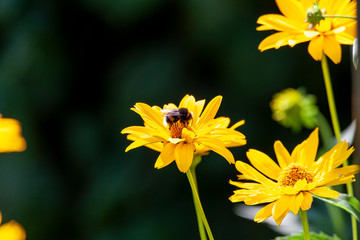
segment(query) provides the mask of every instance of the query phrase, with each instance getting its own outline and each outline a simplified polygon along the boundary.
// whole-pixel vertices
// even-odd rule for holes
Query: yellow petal
[[[1,118],[1,114],[0,117],[0,152],[15,152],[24,151],[26,148],[26,142],[24,138],[22,137],[21,132],[21,127],[20,122],[14,119],[8,118]]]
[[[25,240],[26,236],[25,230],[23,228],[20,224],[14,221],[10,221],[10,222],[4,224],[0,226],[0,239],[7,240]]]
[[[205,146],[224,157],[228,162],[234,164],[235,162],[235,160],[232,154],[224,145],[220,140],[214,138],[202,137],[198,137],[196,140],[196,142]]]
[[[279,164],[282,169],[283,169],[288,166],[291,162],[291,157],[288,151],[287,150],[280,141],[276,141],[274,144],[274,150]]]
[[[135,148],[143,146],[149,144],[163,141],[163,139],[156,137],[148,137],[150,138],[145,138],[139,139],[129,145],[125,150],[125,152],[127,152]]]
[[[341,47],[339,41],[338,43],[336,39],[333,34],[329,36],[326,36],[324,39],[323,47],[324,49],[324,53],[336,64],[340,62],[341,60]]]
[[[281,223],[285,217],[289,212],[290,210],[289,209],[282,214],[282,215],[275,219],[275,222],[279,227]]]
[[[320,36],[313,38],[310,42],[308,47],[308,51],[311,56],[316,60],[319,61],[322,59],[323,51],[323,46],[324,38],[321,34]]]
[[[274,206],[272,210],[272,213],[273,217],[275,220],[280,217],[287,211],[289,210],[289,206],[290,196],[286,195],[284,195],[276,201]]]
[[[202,113],[198,122],[198,126],[196,127],[201,128],[204,124],[208,124],[209,121],[213,119],[214,119],[215,115],[216,115],[219,108],[222,100],[222,96],[217,96],[210,101],[206,107],[203,113]]]
[[[192,144],[189,144],[181,142],[182,143],[177,144],[174,154],[175,156],[175,160],[179,170],[184,173],[190,168],[193,158],[193,154],[194,150],[193,149]]]
[[[174,153],[176,145],[171,143],[165,143],[162,151],[159,155],[154,167],[158,169],[162,168],[168,165],[172,162],[173,162],[175,158]]]
[[[318,196],[328,198],[339,198],[340,196],[339,192],[338,192],[327,187],[318,187],[313,189],[309,192],[311,193]]]
[[[280,176],[280,172],[282,171],[278,165],[267,155],[259,151],[254,149],[250,149],[246,154],[248,158],[254,167],[267,176],[275,180]]]
[[[294,33],[300,33],[303,31],[302,28],[302,23],[300,23],[294,20],[278,14],[266,14],[258,18],[257,23],[262,25],[264,26],[260,26],[256,29],[259,31],[266,30],[274,30],[287,32]]]
[[[298,0],[276,0],[277,6],[278,6],[280,11],[287,17],[295,20],[301,22],[303,22],[305,18],[304,19],[305,14],[305,10],[301,4]]]
[[[336,33],[335,37],[337,41],[341,44],[349,45],[353,45],[353,44],[355,37],[352,35],[345,32],[342,32],[337,34]]]
[[[318,129],[319,128],[316,128],[305,141],[302,152],[301,151],[301,156],[299,159],[298,163],[302,164],[302,165],[307,167],[311,167],[315,159],[317,152],[319,142]]]
[[[311,194],[308,192],[303,192],[304,199],[303,200],[301,204],[301,209],[305,211],[311,208],[312,202],[313,202],[313,198]]]
[[[190,95],[191,96],[187,95],[182,99],[182,100],[179,105],[179,108],[186,108],[191,112],[193,112],[195,109],[195,100],[194,96]]]
[[[270,188],[271,187],[277,187],[277,185],[272,181],[260,173],[255,169],[249,165],[240,161],[236,161],[235,166],[237,170],[243,174],[246,179],[252,180],[258,182],[262,184],[266,187]]]
[[[275,202],[274,202],[272,203],[271,203],[262,208],[256,215],[254,219],[255,222],[262,222],[266,220],[267,219],[272,216],[272,210],[275,204]]]
[[[185,139],[185,142],[190,143],[192,143],[195,137],[195,133],[194,132],[187,129],[188,128],[184,128],[182,129],[182,133],[181,137]]]
[[[278,48],[282,46],[288,45],[288,39],[291,38],[288,32],[277,32],[279,33],[275,33],[267,37],[259,44],[258,48],[261,52],[272,48]]]
[[[292,195],[290,200],[289,203],[289,210],[293,212],[296,216],[297,215],[304,197],[302,192],[299,192],[299,194],[293,195]]]

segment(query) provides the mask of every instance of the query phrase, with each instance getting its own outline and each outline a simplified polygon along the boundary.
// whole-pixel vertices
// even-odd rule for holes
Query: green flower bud
[[[325,19],[325,18],[322,11],[317,3],[314,3],[314,5],[308,9],[307,8],[306,15],[306,22],[309,22],[310,24],[309,29],[313,28],[317,23],[318,25],[320,21]]]

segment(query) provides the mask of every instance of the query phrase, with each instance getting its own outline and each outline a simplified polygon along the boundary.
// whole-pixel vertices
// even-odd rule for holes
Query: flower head
[[[318,145],[318,129],[316,128],[305,141],[295,147],[291,154],[288,152],[280,141],[275,141],[274,148],[278,162],[278,165],[267,155],[259,151],[252,149],[247,152],[247,156],[251,163],[255,168],[238,160],[235,165],[238,171],[242,173],[239,177],[240,180],[246,180],[240,182],[234,181],[230,181],[231,184],[239,187],[229,199],[233,202],[243,202],[248,205],[253,205],[265,203],[269,203],[257,213],[254,220],[257,222],[261,222],[272,216],[277,224],[280,225],[284,217],[291,211],[296,215],[301,207],[303,211],[310,209],[313,199],[312,194],[322,197],[333,198],[338,198],[340,193],[328,187],[332,186],[347,183],[355,180],[354,176],[360,169],[358,165],[352,165],[344,167],[339,167],[351,154],[355,149],[352,147],[348,149],[348,143],[344,142],[340,142],[330,150],[315,161]]]
[[[1,113],[0,116],[0,152],[15,152],[24,151],[26,147],[26,143],[24,138],[22,137],[21,132],[21,126],[19,122],[17,120],[9,118],[2,118]]]
[[[139,114],[144,121],[144,126],[134,126],[128,127],[122,130],[122,134],[128,134],[127,138],[133,142],[124,150],[127,151],[141,146],[145,146],[157,151],[161,152],[155,164],[155,168],[162,168],[168,165],[175,160],[178,168],[181,172],[185,172],[190,168],[193,159],[193,155],[205,155],[211,150],[221,155],[230,163],[235,163],[233,155],[227,148],[246,144],[245,136],[234,129],[245,123],[241,121],[228,128],[231,119],[224,117],[214,118],[221,104],[222,97],[218,96],[211,100],[205,108],[205,100],[196,101],[194,97],[190,95],[186,95],[181,101],[178,106],[172,103],[164,105],[163,108],[156,106],[151,107],[144,103],[136,103],[132,110]]]
[[[356,17],[356,1],[346,0],[341,1],[337,0],[275,0],[278,6],[283,15],[277,14],[269,14],[259,17],[257,23],[262,25],[256,29],[260,31],[269,30],[276,30],[277,32],[264,39],[260,44],[258,48],[262,51],[272,48],[277,49],[282,46],[288,45],[292,47],[299,43],[310,41],[308,48],[309,54],[316,60],[321,60],[324,52],[335,64],[341,61],[341,44],[352,45],[356,35],[356,20],[343,17]]]
[[[15,221],[11,221],[4,224],[0,225],[0,239],[5,240],[25,240],[26,236],[26,235],[25,231],[21,225]],[[0,212],[0,222],[1,224],[2,217]]]
[[[312,129],[316,126],[317,120],[317,116],[319,112],[318,108],[315,104],[316,100],[315,96],[310,94],[306,94],[303,89],[298,89],[288,88],[274,95],[272,101],[270,102],[270,106],[273,113],[272,118],[281,124],[285,127],[291,127],[293,131],[297,131],[301,130],[302,126]]]

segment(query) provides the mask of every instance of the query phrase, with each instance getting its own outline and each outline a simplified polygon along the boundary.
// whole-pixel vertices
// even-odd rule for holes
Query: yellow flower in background
[[[314,129],[318,121],[317,117],[319,113],[318,107],[316,105],[316,97],[310,94],[306,94],[305,89],[298,89],[288,88],[274,95],[272,101],[270,102],[270,106],[273,113],[272,116],[274,120],[278,122],[285,127],[290,127],[294,131],[300,131],[303,126],[310,129]]]
[[[0,152],[15,152],[24,151],[26,148],[26,142],[24,138],[22,137],[21,132],[21,126],[19,122],[17,120],[9,118],[3,118],[0,114]]]
[[[356,25],[357,21],[353,19],[338,17],[329,17],[331,16],[343,16],[356,17],[356,1],[344,0],[276,0],[277,5],[283,15],[277,14],[267,14],[259,17],[257,23],[262,25],[257,28],[258,31],[271,30],[276,30],[277,32],[264,39],[260,44],[258,48],[262,51],[272,48],[278,49],[282,46],[288,45],[292,47],[299,43],[310,41],[308,48],[309,54],[317,61],[321,60],[323,53],[329,57],[335,64],[341,62],[341,44],[352,45],[356,36]]]
[[[21,225],[15,221],[11,221],[1,225],[0,226],[0,239],[3,240],[24,240],[26,239],[26,235],[25,231]],[[0,214],[0,224],[1,224],[2,218],[1,212]]]
[[[247,156],[251,163],[255,168],[238,160],[235,166],[242,174],[237,177],[243,182],[230,181],[230,184],[239,187],[229,199],[233,202],[243,202],[248,205],[253,205],[265,203],[269,203],[257,213],[254,220],[257,222],[261,222],[272,216],[275,220],[276,224],[280,225],[284,217],[291,211],[296,215],[300,208],[305,211],[310,209],[313,199],[312,194],[322,197],[331,198],[338,198],[340,194],[328,187],[355,181],[354,174],[360,171],[359,165],[352,165],[344,167],[339,167],[351,154],[354,150],[353,146],[348,150],[348,143],[344,142],[340,142],[316,161],[315,160],[319,143],[318,136],[318,129],[316,128],[305,141],[295,147],[290,155],[286,149],[280,141],[276,141],[274,145],[275,153],[278,161],[278,165],[267,155],[257,150],[252,149],[247,152]]]
[[[227,148],[230,147],[241,146],[246,144],[245,136],[234,129],[244,124],[244,121],[238,122],[229,128],[230,119],[226,117],[215,118],[223,97],[218,96],[211,100],[205,108],[205,100],[196,101],[194,97],[190,95],[186,95],[181,101],[178,106],[172,103],[164,105],[163,108],[156,106],[151,107],[144,103],[136,103],[132,110],[139,114],[144,121],[144,126],[131,126],[122,130],[122,134],[128,134],[127,138],[133,142],[126,148],[125,152],[138,147],[145,146],[157,151],[161,152],[155,164],[155,168],[159,169],[164,167],[175,161],[179,170],[184,173],[189,169],[192,163],[194,155],[205,155],[211,150],[221,155],[230,163],[235,163],[233,155]]]

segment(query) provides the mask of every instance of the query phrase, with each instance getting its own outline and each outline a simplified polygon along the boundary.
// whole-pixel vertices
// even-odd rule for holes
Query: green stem
[[[308,220],[306,211],[304,211],[300,209],[300,211],[299,211],[302,224],[303,228],[304,236],[304,240],[310,240],[310,236]]]
[[[196,212],[198,225],[200,237],[201,240],[207,240],[206,232],[204,226],[201,216],[200,211],[200,209],[198,205],[194,194],[191,195],[193,195],[193,199]],[[199,155],[195,155],[194,157],[192,166],[191,166],[189,171],[190,171],[194,174],[192,174],[195,186],[198,191],[198,189],[196,175],[196,174],[195,170],[198,163],[200,163],[201,159],[201,156]]]
[[[341,140],[341,134],[339,122],[335,104],[334,96],[332,88],[331,80],[326,56],[324,53],[321,62],[322,69],[324,78],[327,95],[329,105],[330,113],[334,130],[337,141],[340,142]],[[355,217],[351,215],[352,226],[353,234],[353,240],[358,240],[357,225],[357,223]],[[354,194],[353,187],[351,182],[350,182],[346,184],[348,194],[351,196],[355,195]],[[343,164],[343,166],[348,166],[348,161],[346,160]]]
[[[194,180],[191,169],[189,169],[186,173],[191,187],[194,199],[195,204],[195,208],[197,212],[201,217],[203,223],[205,227],[207,233],[210,240],[214,240],[214,238],[211,231],[208,223],[204,212],[202,207],[200,199],[198,193],[197,189],[196,184],[194,181]],[[197,204],[197,208],[196,206]]]
[[[357,18],[352,16],[338,15],[322,15],[323,17],[328,18],[345,18],[357,20]]]

